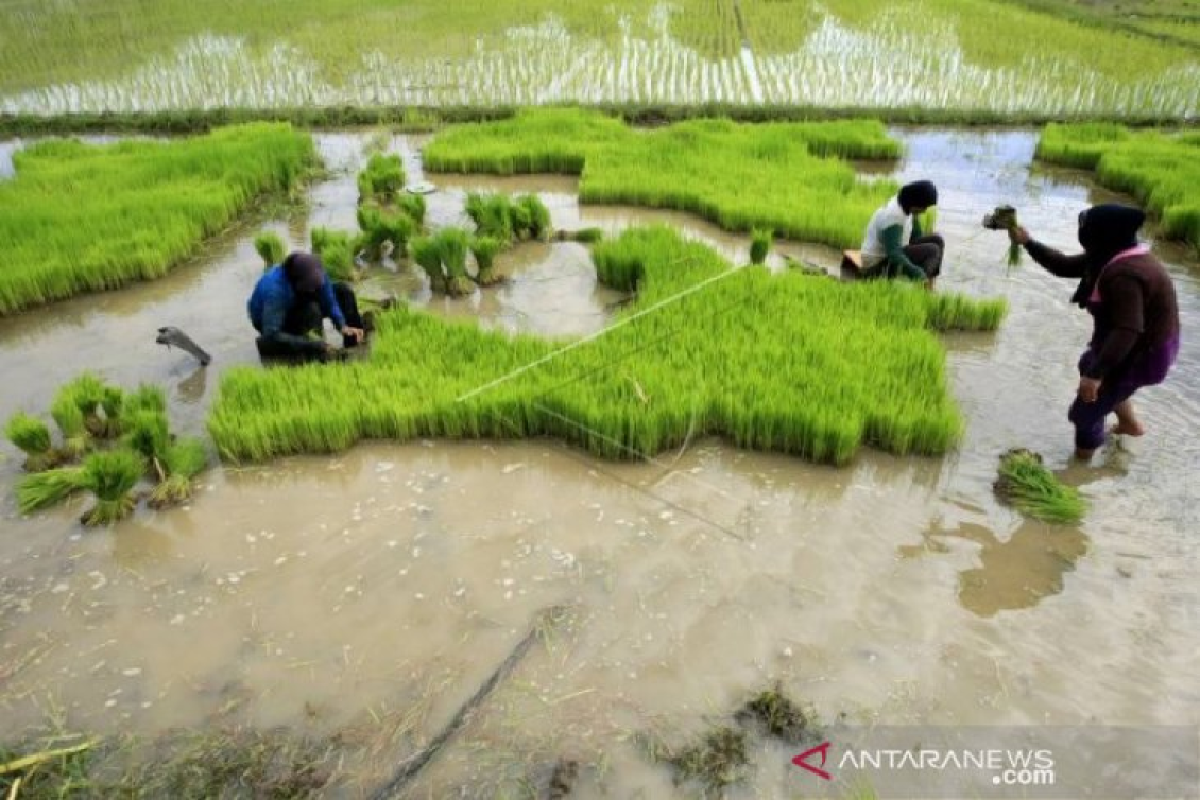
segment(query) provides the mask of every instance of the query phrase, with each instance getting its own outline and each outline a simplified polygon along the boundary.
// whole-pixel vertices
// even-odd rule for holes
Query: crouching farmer
[[[902,277],[922,281],[931,289],[940,274],[945,244],[943,239],[929,231],[921,231],[919,215],[938,203],[938,193],[934,184],[926,180],[906,184],[896,196],[875,212],[866,231],[861,249],[864,277]]]
[[[280,264],[269,269],[259,280],[247,304],[249,317],[259,336],[256,343],[261,358],[307,361],[327,359],[333,350],[324,338],[324,320],[329,319],[337,331],[342,334],[344,348],[352,348],[362,342],[364,334],[354,292],[345,283],[329,281],[319,257],[297,252],[291,254]]]

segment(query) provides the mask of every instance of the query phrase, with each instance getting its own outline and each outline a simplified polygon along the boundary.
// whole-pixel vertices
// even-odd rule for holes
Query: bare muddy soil
[[[12,451],[0,470],[4,515],[0,540],[0,713],[13,740],[53,718],[75,731],[106,734],[232,725],[263,730],[286,726],[327,735],[353,729],[356,759],[330,792],[359,797],[437,734],[549,606],[569,609],[409,788],[409,796],[536,796],[561,760],[579,763],[572,797],[676,797],[670,770],[651,763],[630,739],[634,732],[668,729],[685,742],[768,686],[811,704],[820,717],[897,724],[1196,724],[1200,714],[1193,664],[1199,641],[1195,535],[1200,365],[1187,347],[1171,380],[1138,400],[1151,432],[1135,454],[1107,451],[1092,468],[1066,467],[1071,435],[1064,418],[1088,321],[1067,303],[1072,287],[1028,265],[1007,273],[1004,236],[979,227],[984,211],[1009,202],[1041,239],[1070,248],[1079,209],[1104,198],[1083,175],[1033,168],[1031,132],[910,131],[899,178],[936,177],[943,196],[939,225],[950,241],[944,288],[1009,297],[1013,311],[1000,333],[947,338],[953,389],[968,419],[964,445],[945,460],[903,459],[866,452],[851,469],[835,470],[704,441],[652,464],[609,464],[554,442],[369,444],[345,454],[209,472],[190,507],[138,515],[110,531],[82,531],[75,506],[20,520],[10,498],[20,461]],[[85,366],[128,385],[145,379],[169,385],[173,417],[197,432],[223,369],[255,358],[243,301],[259,272],[251,224],[161,281],[62,303],[0,322],[1,414],[44,407],[56,387]],[[525,245],[500,261],[511,280],[502,288],[461,300],[431,300],[422,280],[406,268],[373,278],[368,289],[510,330],[576,335],[601,329],[617,296],[597,287],[582,244]],[[440,188],[429,200],[434,224],[457,220],[468,188],[539,189],[564,229],[668,220],[740,259],[750,244],[683,215],[577,206],[572,179],[429,178]],[[1022,519],[991,495],[997,455],[1018,445],[1037,450],[1093,503],[1081,526],[1052,527]],[[338,134],[320,138],[334,177],[311,188],[311,209],[266,223],[299,246],[311,225],[354,226],[354,171],[367,136]],[[751,738],[748,777],[729,797],[789,797],[803,791],[787,744]],[[1177,279],[1185,329],[1200,321],[1196,264],[1174,247],[1157,247]],[[180,326],[216,358],[209,370],[152,343],[157,326]],[[782,251],[834,269],[838,254],[820,248],[786,247]],[[415,181],[419,140],[398,139]]]

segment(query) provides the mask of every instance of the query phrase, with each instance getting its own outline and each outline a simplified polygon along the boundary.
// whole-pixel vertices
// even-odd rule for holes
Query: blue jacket
[[[281,266],[277,265],[271,268],[259,279],[247,305],[248,314],[253,325],[265,339],[280,341],[303,341],[302,337],[297,337],[283,331],[287,314],[296,301],[296,295]],[[345,326],[345,319],[333,293],[332,284],[326,276],[318,293],[318,300],[324,317],[331,319],[339,331]]]

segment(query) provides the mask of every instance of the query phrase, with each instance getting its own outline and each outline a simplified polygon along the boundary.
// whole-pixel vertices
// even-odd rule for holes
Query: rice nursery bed
[[[553,173],[580,174],[580,202],[596,204],[623,204],[694,212],[729,230],[770,229],[782,237],[844,247],[857,245],[870,214],[897,188],[890,181],[862,182],[845,159],[890,159],[900,156],[900,148],[879,121],[858,120],[841,122],[740,124],[725,120],[695,120],[642,132],[594,111],[579,109],[525,109],[511,119],[455,126],[431,140],[424,153],[425,168],[431,172],[510,174]]]
[[[1110,189],[1131,194],[1151,212],[1159,217],[1161,230],[1166,237],[1187,241],[1200,249],[1200,132],[1174,133],[1158,131],[1134,131],[1116,124],[1091,123],[1071,125],[1051,124],[1044,130],[1037,149],[1037,156],[1047,162],[1094,171],[1100,183]]]
[[[685,240],[668,227],[631,230],[593,249],[599,280],[612,287],[638,289],[636,298],[603,334],[586,340],[550,341],[530,335],[508,335],[406,309],[381,314],[369,361],[282,369],[237,368],[225,374],[207,425],[224,459],[259,460],[287,454],[339,451],[362,439],[558,437],[607,458],[632,459],[650,456],[704,434],[722,435],[745,448],[793,453],[818,462],[847,463],[864,443],[894,453],[941,454],[958,442],[963,421],[947,386],[944,349],[934,331],[996,329],[1006,312],[1006,302],[932,293],[890,282],[847,283],[790,272],[776,276],[757,266],[735,270],[709,247]]]
[[[0,315],[89,291],[113,289],[132,281],[160,277],[195,251],[202,240],[219,232],[265,193],[292,189],[316,158],[311,138],[286,124],[257,123],[220,129],[204,136],[170,142],[128,141],[94,147],[75,140],[47,140],[15,154],[16,177],[0,184],[0,241],[5,242],[5,262],[0,269]]]

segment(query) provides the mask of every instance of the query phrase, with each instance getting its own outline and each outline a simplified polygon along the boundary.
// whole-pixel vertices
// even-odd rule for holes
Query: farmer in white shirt
[[[938,193],[934,184],[926,180],[920,180],[906,185],[872,216],[861,248],[863,272],[868,277],[902,277],[923,281],[931,290],[940,272],[945,244],[942,237],[922,231],[918,216],[938,203]]]

